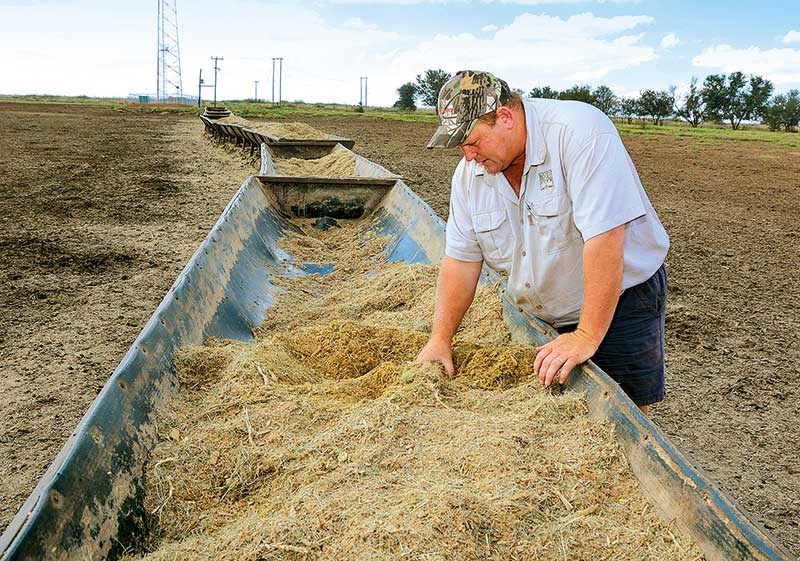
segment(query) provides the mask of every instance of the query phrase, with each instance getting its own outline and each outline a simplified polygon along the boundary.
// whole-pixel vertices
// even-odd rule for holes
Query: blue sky
[[[644,88],[686,87],[691,77],[737,70],[760,74],[773,81],[778,92],[800,87],[800,6],[797,1],[575,0],[318,0],[303,2],[177,0],[184,92],[196,94],[198,71],[211,78],[211,54],[224,56],[217,95],[222,99],[254,96],[254,80],[259,80],[259,97],[270,99],[272,57],[284,57],[284,100],[355,103],[359,98],[359,76],[369,77],[369,104],[390,106],[396,98],[396,88],[427,68],[443,68],[450,72],[466,68],[487,69],[527,92],[533,85],[550,85],[560,90],[574,84],[607,85],[620,95],[634,95]],[[0,0],[0,52],[4,53],[4,68],[0,76],[0,94],[46,93],[72,95],[124,96],[134,92],[154,92],[156,79],[156,0],[146,2],[87,0]]]

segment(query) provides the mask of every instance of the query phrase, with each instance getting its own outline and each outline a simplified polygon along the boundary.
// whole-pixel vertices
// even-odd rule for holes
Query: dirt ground
[[[205,141],[199,120],[170,114],[130,113],[99,109],[0,103],[0,263],[0,390],[5,398],[0,406],[0,529],[7,525],[237,188],[252,169],[242,157]],[[800,390],[799,254],[800,232],[800,150],[752,142],[707,143],[667,136],[634,135],[623,137],[653,202],[673,240],[667,263],[669,276],[667,401],[653,408],[653,418],[669,437],[761,523],[772,530],[793,553],[800,554],[800,413],[797,401]],[[384,121],[355,116],[302,119],[323,131],[356,139],[356,151],[399,174],[445,218],[451,172],[458,160],[456,151],[430,153],[423,148],[433,125]]]

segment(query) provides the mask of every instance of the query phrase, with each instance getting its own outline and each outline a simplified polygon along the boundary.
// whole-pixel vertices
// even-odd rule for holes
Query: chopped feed
[[[161,438],[149,468],[146,505],[154,524],[151,549],[136,559],[251,561],[325,559],[486,559],[701,560],[699,550],[658,517],[642,495],[609,426],[590,419],[582,395],[545,392],[531,371],[535,353],[530,347],[509,345],[498,296],[491,287],[482,287],[454,345],[456,376],[450,380],[438,366],[411,363],[426,339],[435,296],[436,267],[385,262],[381,253],[388,241],[369,232],[365,222],[341,221],[343,227],[321,232],[300,221],[304,233],[285,238],[284,247],[300,262],[335,265],[330,275],[274,275],[270,281],[284,288],[252,345],[231,341],[210,341],[206,346],[183,349],[176,361],[181,390],[171,409],[159,420]]]
[[[279,175],[296,176],[306,176],[339,178],[356,177],[355,168],[355,154],[347,149],[341,149],[316,159],[304,159],[300,158],[278,159],[274,162]]]
[[[268,135],[273,136],[281,140],[329,140],[331,136],[304,123],[296,122],[261,122],[251,121],[235,115],[230,116],[218,119],[218,122],[230,124],[238,124],[255,131]]]

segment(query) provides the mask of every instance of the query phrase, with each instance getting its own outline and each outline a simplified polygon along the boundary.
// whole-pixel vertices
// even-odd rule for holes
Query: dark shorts
[[[622,387],[623,391],[639,406],[648,405],[663,400],[665,395],[665,359],[664,344],[667,279],[663,264],[651,278],[640,284],[627,289],[622,293],[608,332],[592,360]],[[574,331],[575,325],[558,327],[559,333]]]

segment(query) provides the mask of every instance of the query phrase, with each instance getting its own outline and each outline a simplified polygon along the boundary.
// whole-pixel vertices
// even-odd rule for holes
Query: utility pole
[[[224,57],[218,56],[213,56],[209,58],[214,61],[214,102],[213,106],[216,107],[217,105],[217,73],[221,70],[218,66],[218,61],[224,60]]]
[[[258,101],[258,86],[259,80],[256,80],[254,81],[255,85],[255,94],[254,99],[257,103]]]
[[[359,102],[362,107],[366,107],[368,105],[367,94],[368,86],[367,88],[368,77],[362,76],[360,79],[360,102]]]
[[[283,58],[279,56],[279,88],[278,105],[280,106],[282,102],[282,64]]]
[[[278,61],[279,63],[279,71],[278,94],[278,105],[282,104],[281,103],[282,95],[282,65],[283,57],[272,57],[272,101],[273,107],[275,104],[275,62]]]
[[[198,96],[198,107],[202,107],[202,88],[215,87],[215,84],[206,84],[202,77],[202,67],[199,72]]]

